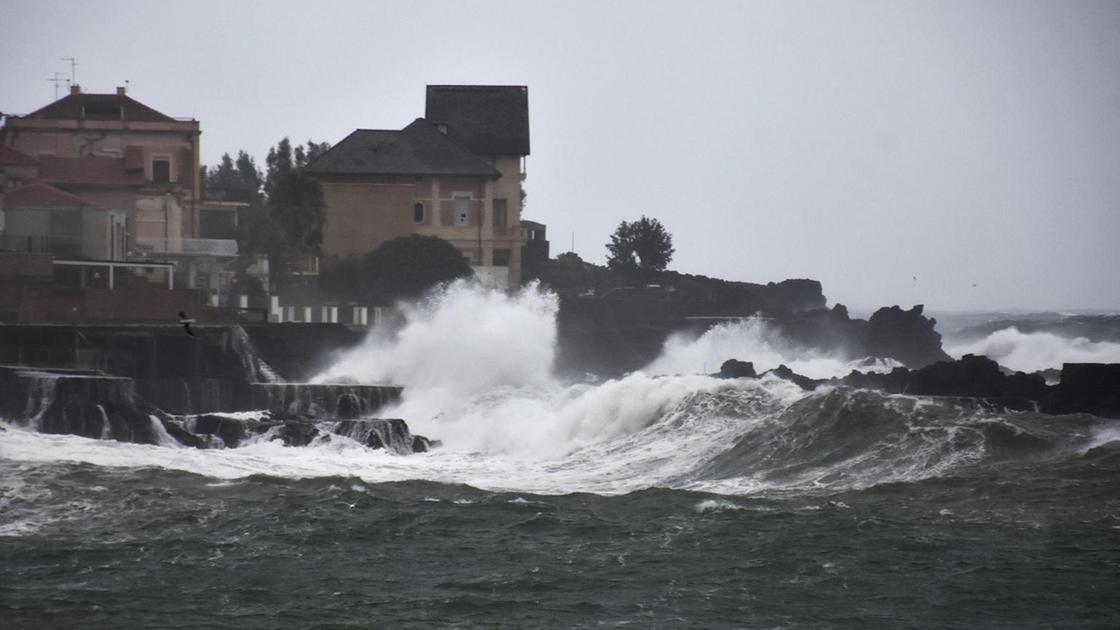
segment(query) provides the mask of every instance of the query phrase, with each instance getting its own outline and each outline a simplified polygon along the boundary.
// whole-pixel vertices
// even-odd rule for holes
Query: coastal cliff
[[[842,304],[826,310],[827,299],[818,280],[794,279],[762,285],[668,272],[648,274],[639,279],[570,257],[560,257],[541,269],[540,281],[560,297],[558,320],[558,368],[562,371],[611,377],[642,368],[657,358],[670,334],[684,332],[698,335],[716,324],[758,317],[794,346],[850,359],[871,358],[891,359],[912,368],[948,359],[932,319],[924,316],[922,304],[907,310],[895,306],[878,309],[868,320],[852,319]]]

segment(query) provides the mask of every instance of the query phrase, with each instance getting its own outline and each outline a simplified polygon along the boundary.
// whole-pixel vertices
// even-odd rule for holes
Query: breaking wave
[[[784,339],[760,318],[753,318],[742,321],[718,324],[700,335],[681,333],[671,335],[665,344],[661,356],[644,369],[651,374],[717,373],[724,360],[735,359],[751,361],[759,373],[775,368],[783,364],[799,374],[818,379],[845,376],[854,369],[865,371],[887,371],[902,364],[889,359],[870,361],[866,360],[852,361],[809,349],[801,348]]]
[[[992,333],[980,339],[946,344],[946,351],[957,359],[965,354],[985,355],[1003,366],[1017,371],[1032,372],[1055,368],[1060,369],[1063,363],[1120,363],[1120,343],[1101,341],[1092,341],[1084,337],[1069,338],[1048,332],[1023,332],[1013,326]]]
[[[817,377],[846,372],[853,366],[832,357],[798,354],[757,320],[718,327],[697,338],[675,337],[649,369],[598,384],[562,382],[551,371],[556,348],[557,297],[534,286],[509,296],[457,283],[406,309],[406,322],[394,335],[374,335],[318,377],[319,381],[393,382],[406,386],[401,401],[382,416],[405,418],[414,431],[444,441],[440,450],[402,457],[339,439],[299,449],[262,441],[236,449],[208,451],[96,441],[70,436],[43,435],[13,428],[0,432],[0,458],[36,462],[74,460],[103,466],[171,468],[229,480],[260,474],[289,478],[351,476],[370,482],[420,480],[471,485],[482,489],[557,494],[583,491],[614,495],[658,486],[733,495],[776,492],[833,492],[958,475],[1009,462],[1069,461],[1120,445],[1120,425],[1083,416],[1056,419],[1028,414],[997,414],[936,399],[895,396],[846,388],[826,388],[810,394],[777,377],[723,380],[698,373],[719,368],[707,366],[731,357],[754,361],[761,370],[782,363]],[[716,504],[697,509],[722,509]]]

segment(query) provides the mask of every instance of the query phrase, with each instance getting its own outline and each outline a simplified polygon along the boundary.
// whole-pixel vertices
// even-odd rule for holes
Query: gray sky
[[[857,307],[924,302],[931,309],[1120,309],[1120,2],[1056,1],[910,2],[319,2],[67,2],[3,0],[4,37],[0,39],[0,111],[25,114],[53,100],[52,73],[70,71],[64,57],[78,58],[77,79],[86,91],[109,92],[129,79],[131,96],[170,115],[201,120],[204,163],[244,147],[262,163],[268,147],[284,136],[335,143],[355,128],[399,128],[423,114],[425,85],[431,83],[528,84],[532,140],[526,218],[547,223],[554,256],[571,246],[588,261],[604,262],[606,241],[618,223],[644,214],[660,219],[674,236],[676,271],[758,282],[805,276],[822,280],[829,300]]]

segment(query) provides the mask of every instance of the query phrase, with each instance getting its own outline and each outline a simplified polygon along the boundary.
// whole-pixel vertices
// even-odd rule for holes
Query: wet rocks
[[[368,447],[403,454],[428,451],[440,442],[412,434],[404,420],[370,418],[368,413],[400,395],[400,387],[349,385],[261,385],[265,398],[275,402],[280,411],[225,413],[219,412],[181,415],[169,414],[147,403],[136,391],[136,382],[130,378],[107,375],[98,371],[0,366],[0,418],[41,432],[155,445],[180,445],[203,449],[240,447],[255,441],[280,441],[288,446],[307,446],[320,438],[327,440],[333,435],[348,437]]]
[[[1052,413],[1070,413],[1079,411],[1107,417],[1120,417],[1120,364],[1067,363],[1063,365],[1060,382],[1052,388],[1052,396],[1047,404]]]
[[[867,323],[866,342],[866,354],[870,356],[893,358],[908,366],[923,366],[938,361],[943,361],[951,359],[941,348],[941,335],[935,331],[936,319],[923,317],[923,305],[918,304],[906,312],[897,306],[881,308],[871,315]]]
[[[788,380],[809,391],[824,385],[836,385],[883,391],[887,393],[960,398],[967,401],[979,401],[992,408],[1011,410],[1032,410],[1050,414],[1086,413],[1104,417],[1120,417],[1120,364],[1064,364],[1059,384],[1048,385],[1043,375],[1038,373],[1011,372],[985,356],[965,355],[962,359],[937,362],[918,369],[897,368],[887,373],[853,371],[845,377],[823,380],[813,379],[797,374],[784,365],[764,373]],[[729,360],[729,370],[749,363]]]
[[[837,304],[832,308],[801,312],[776,313],[767,321],[776,328],[784,338],[793,344],[849,358],[872,357],[893,359],[911,368],[918,368],[937,362],[952,359],[942,350],[940,334],[935,331],[936,320],[923,315],[924,305],[916,305],[907,311],[895,306],[879,308],[868,320],[851,319],[845,305]]]
[[[757,378],[753,363],[731,359],[722,363],[719,373],[716,375],[720,378]]]

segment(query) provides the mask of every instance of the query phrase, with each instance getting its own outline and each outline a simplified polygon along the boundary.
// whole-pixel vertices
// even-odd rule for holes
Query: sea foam
[[[977,340],[946,344],[946,351],[951,355],[958,358],[966,354],[984,355],[1003,366],[1016,371],[1032,372],[1061,367],[1063,363],[1120,363],[1120,344],[1108,342],[1095,342],[1083,337],[1069,338],[1046,332],[1023,333],[1015,327],[1008,327]]]

